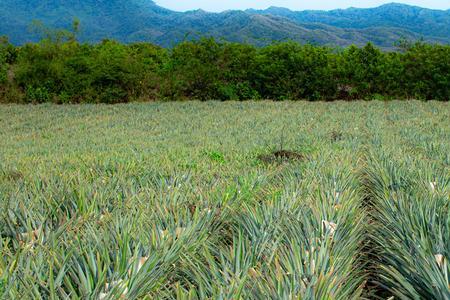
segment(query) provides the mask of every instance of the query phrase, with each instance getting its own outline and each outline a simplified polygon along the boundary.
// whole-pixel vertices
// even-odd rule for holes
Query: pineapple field
[[[11,299],[333,299],[450,299],[450,107],[448,102],[391,101],[351,102],[281,102],[259,101],[240,102],[190,101],[122,104],[116,105],[0,105],[0,298]]]

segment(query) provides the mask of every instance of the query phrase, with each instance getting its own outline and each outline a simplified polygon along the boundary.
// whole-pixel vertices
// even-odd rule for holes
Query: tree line
[[[162,48],[149,43],[123,44],[109,39],[97,44],[79,43],[72,35],[52,34],[37,43],[31,43],[18,47],[11,45],[6,38],[0,38],[0,102],[14,102],[37,103],[49,102],[62,103],[113,103],[155,100],[256,100],[260,99],[293,100],[377,99],[382,100],[397,99],[450,100],[450,45],[425,44],[421,42],[400,44],[397,52],[384,52],[369,43],[364,47],[333,48],[288,42],[277,43],[261,48],[245,44],[223,42],[208,38],[183,42],[170,49]]]

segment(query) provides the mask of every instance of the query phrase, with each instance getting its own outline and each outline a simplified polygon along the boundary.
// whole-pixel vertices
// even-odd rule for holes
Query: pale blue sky
[[[286,7],[294,10],[319,9],[328,10],[338,8],[359,7],[363,8],[368,7],[375,7],[393,1],[373,0],[338,0],[334,1],[326,0],[312,0],[308,1],[292,0],[221,0],[156,0],[155,2],[159,5],[168,8],[179,11],[191,10],[200,8],[209,11],[221,11],[231,9],[236,9],[257,8],[262,9],[271,6],[275,6]],[[402,1],[400,0],[395,2],[415,5],[423,7],[441,9],[450,9],[450,0],[414,0]]]

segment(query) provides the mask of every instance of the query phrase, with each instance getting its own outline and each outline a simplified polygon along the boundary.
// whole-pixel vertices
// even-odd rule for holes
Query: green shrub
[[[315,100],[328,99],[334,97],[337,87],[335,83],[332,79],[333,74],[330,59],[331,54],[330,49],[323,47],[317,47],[310,45],[303,46],[297,43],[290,42],[269,46],[260,50],[257,59],[257,75],[259,89],[264,98],[275,99],[306,99]]]
[[[220,70],[217,64],[218,59],[222,50],[221,45],[210,39],[203,39],[197,42],[185,42],[178,45],[171,51],[170,60],[166,66],[164,72],[166,83],[164,92],[164,96],[171,98],[186,98],[204,100],[220,98],[218,88],[220,86],[219,81]]]
[[[2,297],[4,293],[5,289],[5,284],[3,280],[0,280],[0,297]]]
[[[7,83],[8,59],[8,48],[7,40],[4,40],[0,39],[0,88]]]
[[[403,90],[408,93],[408,97],[429,100],[433,99],[446,100],[450,100],[450,46],[436,45],[429,45],[421,43],[417,43],[407,49],[406,53],[402,57],[402,63],[404,71],[401,75],[405,83]]]
[[[42,103],[49,102],[51,101],[51,97],[49,91],[44,87],[38,87],[28,86],[26,89],[26,101],[32,103]]]
[[[216,151],[205,151],[205,155],[211,160],[221,164],[225,163],[225,157],[223,153]]]
[[[108,39],[96,45],[78,43],[74,38],[47,38],[38,43],[25,45],[17,49],[9,44],[6,39],[0,43],[0,88],[5,92],[7,83],[22,92],[29,102],[55,101],[59,103],[88,102],[115,103],[139,100],[165,99],[231,100],[268,99],[278,100],[293,99],[323,100],[344,99],[425,99],[450,100],[450,46],[417,43],[403,47],[403,52],[382,52],[369,43],[363,48],[352,46],[345,49],[334,49],[291,42],[279,43],[260,48],[245,44],[218,42],[211,38],[183,42],[168,50],[148,43],[122,44]],[[14,76],[8,81],[8,70],[14,70]]]

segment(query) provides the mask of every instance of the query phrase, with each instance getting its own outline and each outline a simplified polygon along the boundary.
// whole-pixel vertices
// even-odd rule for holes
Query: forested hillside
[[[256,14],[265,14],[284,17],[300,24],[305,23],[318,23],[348,29],[387,28],[401,28],[428,37],[433,37],[448,41],[450,40],[450,11],[435,10],[400,4],[392,3],[369,9],[361,9],[355,8],[331,10],[332,11],[301,11],[297,12],[284,8],[272,7],[266,10],[248,10],[248,12]]]
[[[207,36],[234,42],[244,42],[259,46],[267,45],[275,41],[291,40],[303,43],[334,46],[365,45],[368,41],[385,49],[392,49],[399,39],[414,40],[423,39],[428,42],[450,43],[450,12],[433,10],[397,4],[386,5],[372,9],[353,9],[326,11],[312,11],[296,12],[280,8],[273,8],[263,11],[228,11],[221,13],[210,13],[200,10],[181,13],[162,8],[149,0],[115,0],[105,1],[83,0],[78,1],[58,0],[1,0],[0,5],[0,35],[7,35],[15,45],[38,40],[42,37],[30,26],[34,20],[39,20],[51,28],[69,28],[75,18],[81,23],[79,39],[86,42],[98,42],[105,38],[115,39],[122,42],[130,42],[143,41],[155,43],[161,46],[170,47],[184,40]]]

